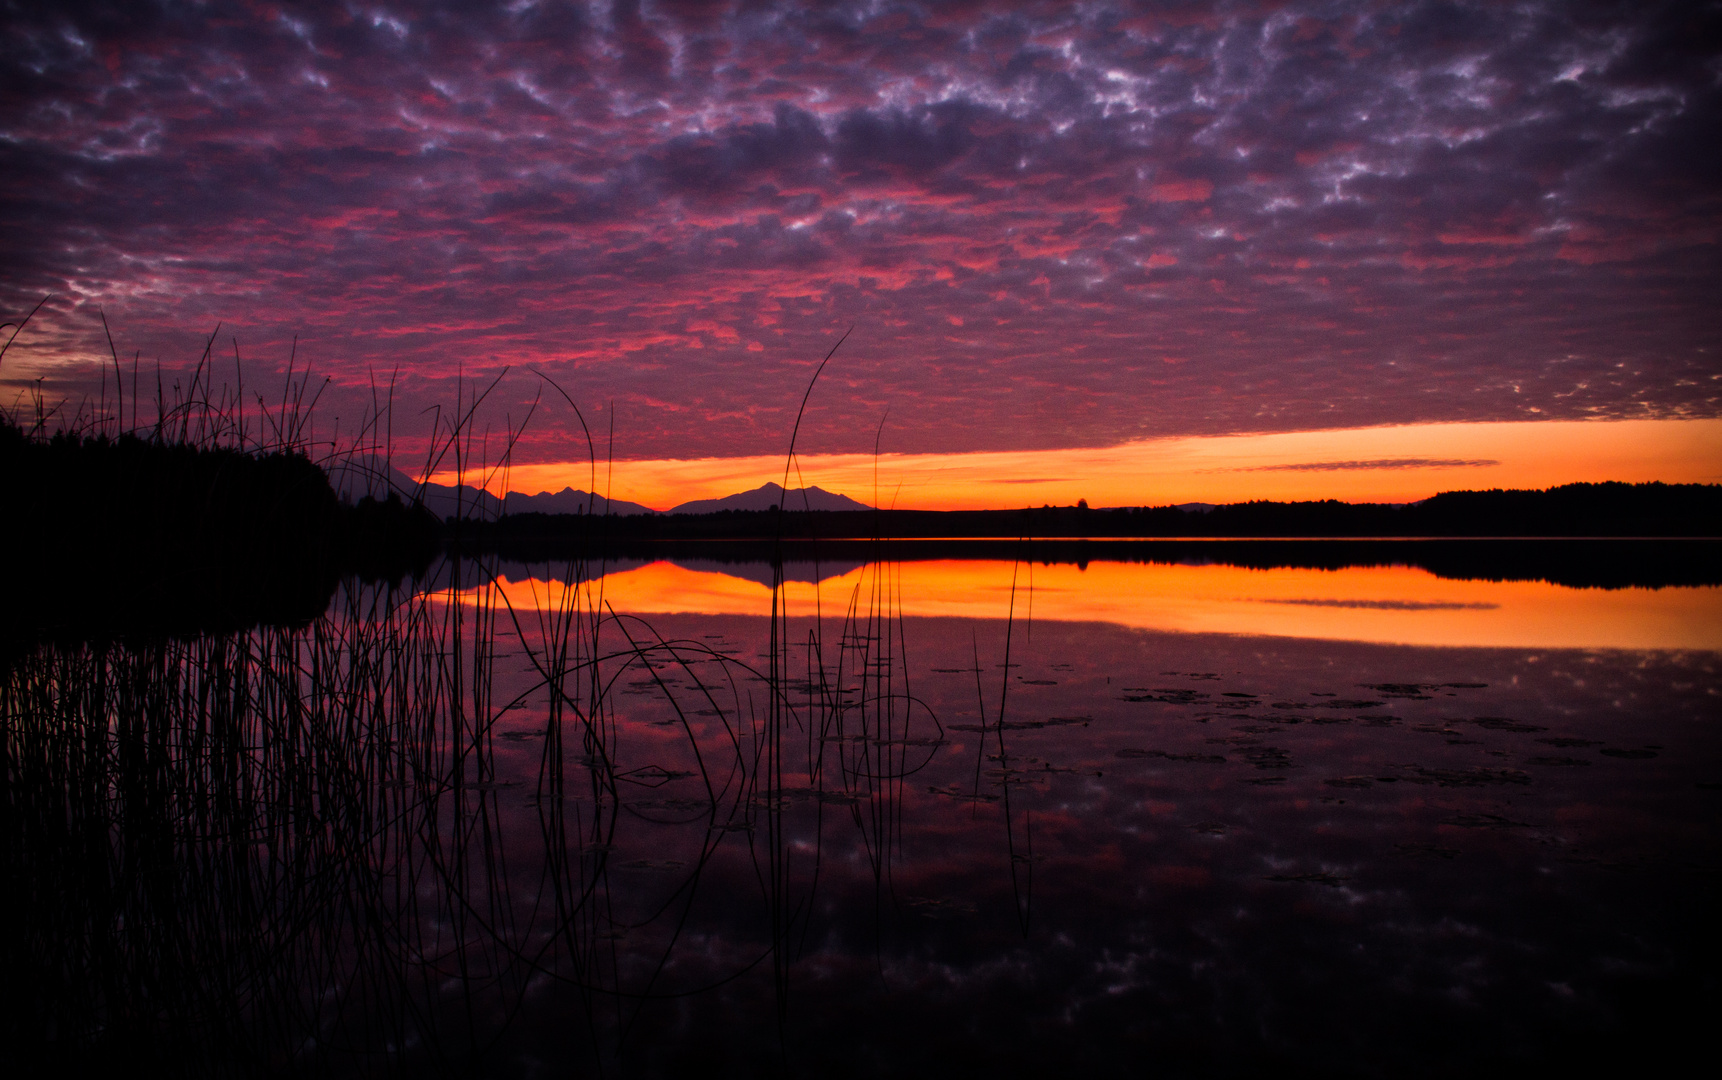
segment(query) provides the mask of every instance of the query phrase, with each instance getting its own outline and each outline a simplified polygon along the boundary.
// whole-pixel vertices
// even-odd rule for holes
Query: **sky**
[[[493,448],[531,415],[512,453],[520,490],[587,486],[585,419],[617,496],[661,506],[779,479],[792,431],[812,483],[870,486],[874,449],[902,506],[1087,499],[1098,505],[1332,494],[1399,501],[1453,488],[1607,479],[1721,480],[1722,3],[1449,3],[427,4],[0,3],[7,43],[0,60],[0,321],[50,298],[0,364],[0,406],[21,409],[38,383],[51,399],[100,398],[111,362],[103,315],[120,357],[185,378],[212,337],[219,378],[276,387],[289,359],[321,384],[319,431],[353,430],[378,385],[393,385],[393,432],[408,445],[500,375],[478,415]],[[840,340],[799,421],[813,371]]]

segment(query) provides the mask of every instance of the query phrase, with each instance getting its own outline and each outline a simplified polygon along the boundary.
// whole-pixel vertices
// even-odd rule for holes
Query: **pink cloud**
[[[616,402],[621,454],[671,457],[776,448],[815,360],[854,325],[803,430],[810,448],[863,449],[888,404],[896,449],[934,451],[1092,445],[1140,436],[1453,419],[1717,414],[1713,301],[1722,226],[1708,136],[1722,107],[1706,62],[1669,46],[1674,25],[1660,8],[1568,20],[1554,6],[1456,3],[1436,22],[1418,5],[1330,19],[1312,5],[1128,11],[1102,4],[889,6],[872,15],[803,5],[560,7],[412,11],[392,25],[309,5],[289,24],[241,6],[17,17],[0,98],[0,226],[8,255],[0,309],[15,314],[55,294],[0,376],[9,399],[40,373],[69,395],[98,388],[101,308],[123,348],[189,367],[218,322],[260,374],[297,354],[335,379],[326,401],[347,417],[368,401],[370,372],[399,370],[412,411],[448,399],[457,379],[514,366],[492,401],[518,413],[547,371],[588,402]],[[547,412],[521,452],[551,454],[573,421]],[[1586,50],[1613,60],[1565,81],[1566,57]]]
[[[1168,181],[1156,184],[1150,190],[1150,196],[1155,202],[1204,202],[1212,196],[1213,185],[1210,181],[1202,179]]]

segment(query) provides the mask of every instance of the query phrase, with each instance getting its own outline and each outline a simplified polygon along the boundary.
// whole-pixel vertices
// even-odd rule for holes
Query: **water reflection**
[[[1195,565],[1103,562],[1042,565],[1004,561],[932,560],[891,565],[905,615],[995,619],[1007,616],[1015,581],[1022,617],[1046,621],[1103,622],[1145,630],[1264,635],[1436,646],[1491,646],[1525,648],[1722,649],[1722,587],[1575,588],[1538,581],[1453,580],[1408,566],[1260,570],[1223,564]],[[645,613],[765,614],[771,607],[771,564],[732,564],[680,559],[621,563],[604,576],[604,592],[616,609]],[[804,563],[785,571],[783,594],[792,612],[847,604],[871,579],[867,565]],[[551,564],[511,563],[501,565],[504,592],[528,605],[560,594]]]
[[[1431,1074],[1596,1062],[1615,1052],[1642,1066],[1694,1042],[1715,1005],[1716,802],[1722,771],[1714,708],[1722,659],[1711,645],[1621,649],[1609,607],[1386,571],[1235,573],[1224,567],[868,564],[768,587],[734,574],[657,562],[622,567],[449,565],[421,592],[353,591],[311,629],[224,635],[175,645],[47,647],[5,674],[7,857],[23,931],[8,939],[16,1043],[44,1058],[174,1056],[221,1071],[818,1075],[1071,1073]],[[1419,618],[1489,619],[1505,612],[1514,640],[1433,646],[1391,638]],[[1714,627],[1715,591],[1695,590],[1662,619],[1644,626]],[[1568,631],[1536,605],[1567,603]]]

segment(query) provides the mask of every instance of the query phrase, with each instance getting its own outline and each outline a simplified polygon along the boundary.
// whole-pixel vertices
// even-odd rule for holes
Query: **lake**
[[[3,688],[9,758],[9,880],[22,882],[11,962],[15,1036],[47,1059],[158,1056],[221,1072],[869,1076],[913,1074],[1420,1075],[1658,1062],[1696,1043],[1718,1004],[1716,911],[1722,793],[1722,586],[1575,588],[1540,581],[1445,578],[1411,565],[1256,569],[1220,562],[731,562],[683,557],[587,563],[445,562],[421,585],[348,587],[312,626],[130,644],[46,646],[15,664]]]

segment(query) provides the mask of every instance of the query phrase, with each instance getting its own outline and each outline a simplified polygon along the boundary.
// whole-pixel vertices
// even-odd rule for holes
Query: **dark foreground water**
[[[170,1059],[190,1071],[527,1075],[956,1075],[1502,1074],[1565,1066],[1653,1067],[1701,1046],[1719,1000],[1718,871],[1722,866],[1717,590],[1602,592],[1365,576],[1176,579],[1184,607],[1102,572],[1084,580],[1043,568],[1034,586],[1010,563],[947,573],[948,593],[900,568],[856,567],[825,583],[776,593],[735,572],[659,565],[568,589],[544,571],[461,575],[459,589],[350,599],[322,625],[170,646],[49,649],[9,676],[7,695],[10,1037],[39,1061]]]

